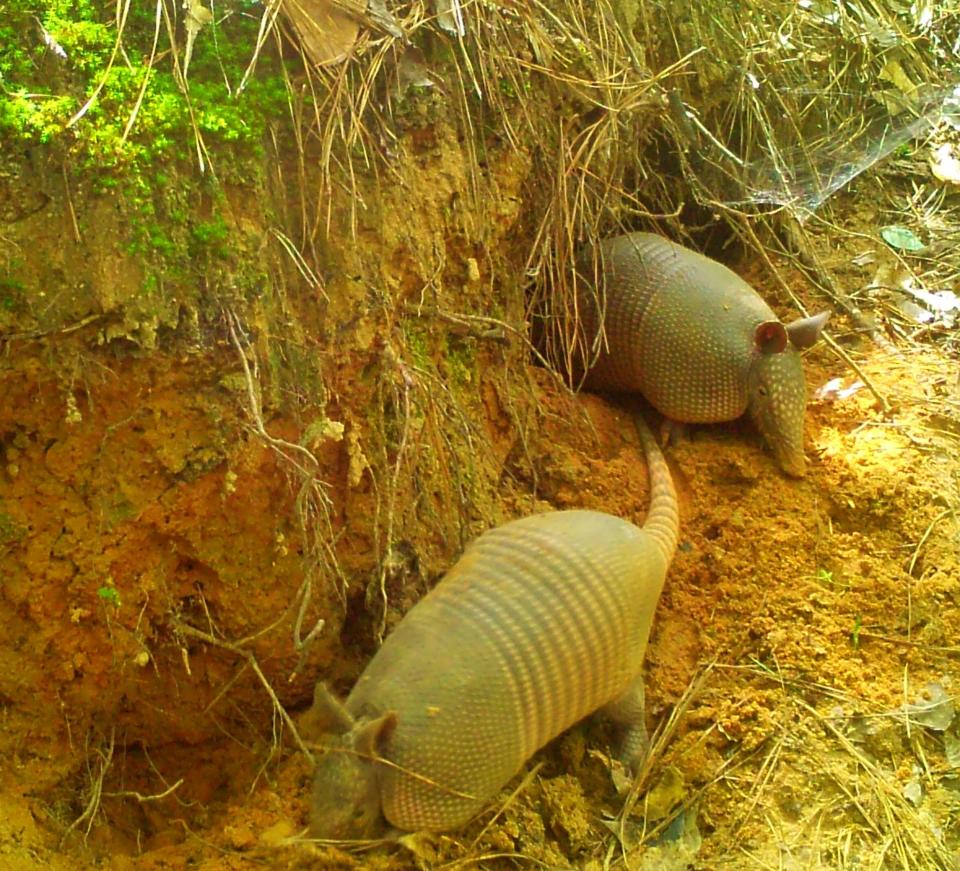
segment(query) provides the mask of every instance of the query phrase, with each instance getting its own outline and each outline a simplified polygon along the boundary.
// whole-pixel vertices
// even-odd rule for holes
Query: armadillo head
[[[320,707],[325,709],[332,727],[339,732],[329,741],[326,753],[319,759],[315,768],[310,815],[310,831],[313,838],[341,840],[376,838],[386,829],[381,812],[381,795],[377,761],[397,722],[396,714],[390,712],[375,718],[354,719],[322,685],[318,683],[314,700],[314,710]]]
[[[772,450],[781,468],[791,476],[802,477],[807,469],[803,449],[804,416],[806,401],[804,374],[799,353],[789,347],[784,352],[757,357],[751,367],[748,382],[748,412],[763,437]]]
[[[797,320],[786,326],[777,321],[762,323],[756,329],[754,340],[756,352],[748,376],[748,412],[773,452],[779,465],[789,475],[800,478],[806,474],[806,463],[803,450],[804,418],[806,403],[805,379],[799,349],[814,344],[829,315],[829,311],[808,318]]]

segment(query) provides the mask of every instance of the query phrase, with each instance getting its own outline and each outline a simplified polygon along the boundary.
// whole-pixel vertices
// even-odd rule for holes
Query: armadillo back
[[[640,391],[665,416],[683,422],[714,422],[739,417],[747,407],[747,373],[753,352],[753,331],[761,322],[777,319],[772,311],[746,282],[722,264],[652,233],[633,233],[606,240],[601,244],[607,345],[586,379],[585,385],[594,389]],[[589,336],[599,328],[596,305],[588,305],[588,331]]]
[[[392,764],[383,770],[383,810],[390,823],[407,830],[452,828],[466,821],[517,772],[533,752],[573,723],[620,695],[639,673],[653,615],[669,559],[661,546],[633,524],[596,511],[564,511],[524,518],[489,531],[475,541],[439,585],[405,616],[368,666],[346,703],[355,716],[395,709],[399,722],[385,755]]]

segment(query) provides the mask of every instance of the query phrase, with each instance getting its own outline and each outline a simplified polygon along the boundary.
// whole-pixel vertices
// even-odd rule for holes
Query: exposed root
[[[87,766],[88,782],[86,803],[82,812],[67,828],[61,837],[60,842],[61,848],[71,832],[80,826],[84,825],[83,836],[85,841],[90,832],[100,807],[103,795],[103,784],[107,773],[113,761],[115,745],[115,729],[111,729],[110,735],[105,748],[97,748],[91,753],[89,742],[90,735],[87,733],[85,761]],[[97,769],[93,771],[90,763],[91,755],[95,755],[97,760]]]
[[[280,702],[270,683],[263,673],[254,654],[243,646],[239,644],[226,641],[218,638],[211,633],[200,630],[179,620],[174,620],[172,625],[175,631],[185,636],[199,640],[216,647],[229,651],[245,661],[245,665],[251,669],[257,677],[273,704],[274,712],[278,714],[290,731],[297,748],[313,763],[313,754],[301,737],[292,719]],[[222,690],[218,698],[224,694]]]
[[[302,633],[304,620],[313,595],[313,586],[318,566],[336,574],[341,580],[341,597],[345,597],[346,581],[341,572],[331,543],[334,538],[330,513],[332,504],[327,492],[330,486],[319,478],[320,462],[307,447],[274,437],[267,432],[262,416],[257,361],[255,357],[250,362],[240,339],[240,322],[235,314],[228,310],[224,312],[230,336],[242,365],[247,387],[248,412],[256,432],[298,476],[300,485],[296,501],[297,514],[305,543],[313,564],[307,566],[302,583],[290,606],[296,615],[293,630],[294,649],[299,653],[299,660],[290,677],[291,681],[304,661],[311,643],[323,628],[324,621],[319,619],[304,637]],[[321,528],[326,534],[321,536]]]

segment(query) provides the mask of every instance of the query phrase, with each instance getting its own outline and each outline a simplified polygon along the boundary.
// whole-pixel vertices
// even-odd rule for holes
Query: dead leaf
[[[360,29],[359,17],[366,11],[366,2],[362,0],[339,0],[338,4],[329,0],[282,0],[282,10],[293,26],[310,61],[317,65],[336,64],[346,59],[357,40]],[[342,5],[356,10],[356,17],[343,10]]]
[[[202,0],[184,0],[183,7],[185,11],[185,24],[187,36],[183,66],[183,76],[186,81],[196,36],[203,27],[209,24],[213,19],[213,13],[203,4]]]

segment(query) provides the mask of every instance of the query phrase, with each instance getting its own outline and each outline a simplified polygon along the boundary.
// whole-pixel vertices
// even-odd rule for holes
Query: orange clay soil
[[[589,721],[552,743],[466,832],[413,838],[389,849],[355,852],[298,840],[308,815],[309,768],[246,658],[175,630],[184,623],[248,649],[280,699],[295,715],[307,705],[313,677],[321,674],[345,691],[372,651],[378,591],[350,598],[345,612],[336,582],[318,586],[303,625],[329,620],[298,669],[288,621],[275,628],[302,581],[301,539],[289,509],[297,491],[275,453],[243,424],[242,401],[222,380],[233,358],[88,358],[86,387],[68,396],[37,354],[24,347],[4,361],[0,431],[3,454],[0,548],[4,574],[0,610],[0,864],[3,868],[226,869],[265,867],[404,869],[414,867],[601,867],[627,853],[631,868],[863,867],[943,867],[958,842],[955,723],[945,730],[903,718],[903,703],[954,690],[959,616],[957,424],[931,411],[955,401],[955,367],[931,352],[892,357],[861,347],[863,370],[894,407],[884,420],[866,388],[844,399],[811,400],[807,420],[810,473],[802,482],[782,478],[747,423],[697,428],[668,454],[682,500],[682,539],[659,607],[647,665],[649,724],[660,727],[697,681],[645,773],[645,791],[621,826],[606,725]],[[553,508],[590,507],[643,522],[647,477],[626,404],[604,397],[568,395],[545,370],[529,369],[527,392],[540,409],[523,451],[517,450],[499,381],[481,367],[479,395],[493,452],[480,459],[504,477],[502,517]],[[326,443],[319,455],[333,489],[338,559],[346,577],[371,570],[373,546],[360,519],[370,505],[347,493],[356,470],[346,440]],[[425,578],[405,588],[403,572],[390,576],[388,629],[452,557],[433,558]],[[853,375],[821,345],[806,358],[810,388]],[[297,441],[294,423],[275,417],[270,433]],[[436,542],[413,540],[412,553],[436,551]],[[350,513],[336,499],[360,500]]]

